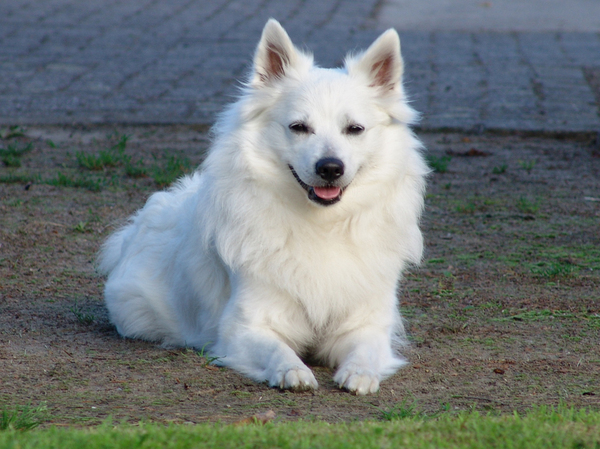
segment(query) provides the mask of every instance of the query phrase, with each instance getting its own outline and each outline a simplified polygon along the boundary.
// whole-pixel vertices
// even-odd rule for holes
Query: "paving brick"
[[[366,48],[383,30],[376,15],[378,0],[294,0],[287,2],[272,0],[217,0],[205,3],[194,0],[107,0],[99,3],[70,0],[3,0],[0,4],[0,124],[69,123],[212,123],[218,111],[237,94],[236,86],[243,80],[264,24],[270,16],[281,21],[299,47],[308,47],[322,66],[339,66],[347,52]],[[600,66],[600,34],[575,32],[465,32],[439,31],[401,31],[407,93],[414,107],[423,112],[422,126],[468,129],[478,125],[498,129],[565,130],[583,131],[600,129],[599,104],[583,72]]]
[[[561,33],[560,43],[567,56],[575,65],[584,66],[600,66],[600,33]]]

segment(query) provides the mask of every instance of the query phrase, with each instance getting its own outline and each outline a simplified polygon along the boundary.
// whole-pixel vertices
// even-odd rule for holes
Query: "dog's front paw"
[[[318,384],[312,372],[307,367],[293,366],[293,367],[277,370],[271,378],[269,382],[270,386],[274,387],[278,387],[282,389],[290,389],[298,391],[313,390],[318,388]]]
[[[363,395],[378,392],[380,379],[378,375],[369,369],[362,367],[354,363],[350,363],[340,367],[334,377],[334,381],[337,382],[340,387],[358,395]]]

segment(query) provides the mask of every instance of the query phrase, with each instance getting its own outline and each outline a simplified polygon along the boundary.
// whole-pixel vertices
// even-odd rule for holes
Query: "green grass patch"
[[[531,272],[538,276],[548,278],[566,277],[574,275],[578,271],[578,267],[570,263],[558,261],[559,262],[539,262],[535,266],[531,268]]]
[[[494,174],[504,174],[507,170],[508,167],[507,164],[500,164],[502,165],[493,167],[492,172]]]
[[[13,125],[5,129],[0,132],[0,138],[6,140],[11,139],[17,137],[21,137],[25,136],[25,129],[18,125]]]
[[[125,174],[129,177],[134,178],[140,178],[148,176],[148,170],[144,166],[142,161],[133,161],[130,157],[125,160],[124,165]]]
[[[512,253],[507,256],[513,262],[523,263],[535,276],[545,277],[570,276],[586,272],[590,273],[600,269],[600,249],[596,245],[590,244],[567,246],[552,245],[551,243],[536,241],[536,239],[525,235],[525,239],[532,243],[526,245],[520,246],[516,252]]]
[[[578,313],[568,311],[554,310],[549,310],[546,309],[542,310],[527,310],[508,317],[498,319],[495,321],[519,321],[530,322],[551,320],[558,319],[563,319],[576,320],[588,323],[593,326],[600,326],[600,315],[596,314],[589,314],[584,312]]]
[[[428,155],[427,154],[426,159],[429,166],[434,172],[439,173],[447,173],[449,164],[452,158],[446,155],[442,156]]]
[[[19,431],[30,430],[38,426],[47,419],[47,408],[45,403],[41,403],[38,407],[33,407],[29,405],[4,409],[0,413],[0,431]]]
[[[457,205],[455,208],[456,212],[458,212],[464,214],[474,214],[477,209],[477,205],[474,201],[469,201],[469,202],[462,204]]]
[[[17,168],[21,166],[21,157],[25,154],[32,150],[32,144],[20,145],[18,143],[9,144],[6,148],[0,148],[0,159],[4,165],[8,167]]]
[[[43,177],[39,174],[34,175],[26,172],[16,173],[12,169],[21,167],[21,157],[32,149],[32,143],[22,145],[16,142],[10,144],[5,148],[0,147],[0,162],[11,169],[0,175],[0,183],[31,183],[52,185],[59,187],[82,188],[95,192],[101,191],[105,187],[110,186],[117,187],[122,186],[124,178],[136,179],[149,177],[160,188],[168,186],[182,176],[193,171],[195,166],[187,156],[176,154],[171,150],[165,149],[161,155],[154,155],[154,160],[149,163],[141,159],[125,153],[129,135],[115,133],[107,137],[113,144],[107,148],[93,153],[81,151],[77,151],[73,157],[78,169],[74,170],[68,168],[69,164],[63,164],[64,170],[55,174],[49,173]],[[49,146],[56,149],[56,144],[51,141],[46,141]]]
[[[471,264],[478,259],[485,263],[492,262],[514,268],[523,273],[542,280],[554,281],[575,278],[582,276],[592,276],[597,277],[600,269],[600,249],[597,245],[589,244],[567,246],[553,244],[554,237],[548,242],[536,237],[536,234],[516,234],[513,241],[494,251],[486,250],[475,252],[471,254],[457,254],[447,258],[447,263],[451,265],[458,264]],[[489,231],[486,236],[497,231]]]
[[[24,172],[26,173],[9,173],[4,175],[0,175],[0,183],[4,183],[8,184],[15,183],[25,183],[44,184],[59,187],[84,188],[91,191],[97,192],[103,189],[103,180],[99,178],[80,175],[76,177],[58,172],[55,177],[44,179],[38,174],[32,174]]]
[[[164,187],[169,185],[177,179],[187,172],[191,171],[192,167],[190,160],[186,157],[174,155],[170,155],[163,164],[156,164],[151,171],[151,175],[155,182],[160,187]]]
[[[540,207],[538,203],[532,201],[525,197],[521,196],[517,201],[516,206],[518,210],[525,214],[534,214],[538,211]]]
[[[600,412],[568,409],[562,410],[541,409],[522,415],[517,413],[501,416],[482,415],[476,412],[465,412],[457,415],[445,414],[435,419],[428,420],[421,417],[410,417],[384,422],[356,422],[331,425],[323,422],[308,422],[268,423],[263,426],[254,424],[237,426],[216,424],[180,425],[141,424],[137,426],[114,426],[109,422],[97,427],[85,429],[69,429],[52,427],[48,429],[25,432],[10,431],[0,433],[0,447],[37,448],[57,448],[66,449],[83,447],[87,449],[104,448],[169,448],[173,449],[194,448],[298,448],[359,449],[404,447],[419,448],[521,448],[525,449],[546,448],[598,448],[600,444]]]
[[[486,197],[476,196],[472,196],[467,198],[462,198],[458,200],[451,200],[447,202],[454,207],[454,211],[463,214],[473,214],[477,212],[488,212],[491,210],[498,211],[504,209],[504,205],[502,201]]]
[[[71,307],[71,311],[75,316],[77,318],[78,322],[85,325],[89,325],[93,323],[95,319],[95,316],[82,310],[76,302],[75,305]]]
[[[106,167],[116,167],[120,162],[118,155],[109,150],[103,150],[96,154],[89,154],[82,152],[77,152],[75,156],[78,163],[81,167],[89,170],[96,171],[102,170]]]
[[[419,408],[416,400],[414,400],[410,403],[405,399],[400,404],[396,404],[389,408],[383,409],[378,409],[380,412],[383,420],[392,421],[410,419],[432,419],[439,415],[436,414],[429,416]],[[443,407],[443,411],[448,411],[448,407]]]
[[[96,192],[102,190],[103,184],[100,179],[84,176],[75,177],[63,174],[59,172],[55,178],[50,179],[43,181],[46,184],[61,187],[84,188],[91,191]]]
[[[102,150],[95,154],[89,154],[82,152],[78,152],[75,156],[79,166],[91,171],[99,171],[111,168],[121,168],[126,176],[132,178],[139,178],[150,176],[159,187],[165,187],[169,185],[184,174],[191,171],[192,167],[191,161],[187,157],[171,154],[160,160],[156,157],[154,163],[151,167],[147,168],[142,160],[133,160],[132,156],[124,154],[129,136],[125,135],[117,136],[118,142],[110,148],[106,150]]]
[[[478,260],[484,258],[478,253],[473,253],[471,254],[458,254],[456,255],[456,259],[461,262],[463,262],[468,266],[470,266],[474,264],[474,262]]]
[[[84,233],[88,232],[88,223],[84,221],[80,221],[73,227],[73,231],[76,232],[80,233]]]
[[[0,183],[4,183],[8,184],[17,183],[41,182],[41,178],[39,175],[35,175],[30,173],[7,173],[9,174],[0,175]]]
[[[529,173],[532,171],[536,164],[536,160],[519,160],[518,163],[521,168]]]
[[[89,154],[82,152],[77,152],[75,156],[78,163],[81,167],[89,170],[98,171],[108,167],[115,167],[121,165],[126,162],[130,162],[130,157],[126,158],[124,154],[129,136],[125,135],[121,135],[117,143],[107,150],[102,150],[96,154]]]

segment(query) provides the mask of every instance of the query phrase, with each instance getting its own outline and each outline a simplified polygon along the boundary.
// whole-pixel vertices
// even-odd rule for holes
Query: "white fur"
[[[271,19],[266,25],[254,59],[254,69],[240,99],[226,110],[216,125],[214,143],[202,168],[181,180],[168,191],[155,193],[129,223],[109,238],[102,251],[100,269],[108,274],[105,296],[111,319],[123,336],[161,342],[166,345],[205,347],[225,365],[272,386],[297,389],[318,387],[314,375],[299,357],[308,356],[337,369],[334,379],[342,387],[359,394],[378,391],[379,383],[406,362],[395,352],[404,335],[396,293],[402,271],[408,263],[420,262],[423,242],[419,227],[427,168],[420,153],[421,145],[407,127],[415,115],[406,103],[401,83],[402,65],[398,35],[393,29],[386,32],[363,54],[347,58],[344,69],[322,69],[313,65],[312,57],[296,49],[279,23]],[[314,170],[317,159],[330,156],[341,159],[347,169],[339,182],[345,189],[339,203],[325,206],[312,202],[287,166],[293,166],[301,180],[312,187],[320,181]],[[289,124],[300,120],[310,125],[312,133],[300,134],[290,131]],[[364,126],[364,133],[352,136],[342,132],[350,122]]]

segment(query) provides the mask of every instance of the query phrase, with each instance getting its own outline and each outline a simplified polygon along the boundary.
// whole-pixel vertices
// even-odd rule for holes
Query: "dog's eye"
[[[289,128],[292,132],[300,134],[305,134],[310,132],[309,126],[304,123],[300,122],[295,122],[291,124],[290,123]]]
[[[364,130],[364,127],[360,125],[354,124],[352,124],[347,126],[344,130],[346,134],[351,135],[357,135],[361,134]]]

